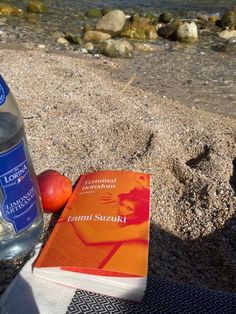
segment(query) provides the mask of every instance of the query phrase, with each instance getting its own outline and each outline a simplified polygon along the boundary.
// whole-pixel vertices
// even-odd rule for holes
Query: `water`
[[[34,246],[40,235],[42,228],[42,214],[40,202],[38,196],[38,192],[37,185],[32,163],[30,159],[26,144],[21,144],[26,142],[24,128],[21,118],[9,112],[0,112],[0,203],[1,207],[0,216],[0,260],[9,259],[21,254],[26,254]],[[21,176],[15,177],[21,169],[25,169]],[[12,98],[10,94],[6,102],[10,103]],[[8,109],[3,104],[0,108]],[[23,146],[24,151],[22,156],[21,150]],[[24,159],[26,155],[27,160]]]
[[[15,6],[22,9],[24,13],[24,17],[6,16],[0,16],[0,22],[1,28],[0,37],[0,41],[5,41],[13,43],[31,42],[48,45],[53,48],[60,49],[64,48],[57,44],[53,34],[57,31],[65,33],[71,32],[83,35],[83,27],[86,22],[94,26],[97,20],[88,18],[84,15],[89,8],[95,7],[101,9],[107,7],[113,9],[121,9],[126,12],[137,11],[143,14],[151,11],[157,18],[164,10],[169,10],[176,16],[188,18],[195,18],[200,14],[207,15],[216,14],[221,15],[235,4],[235,0],[228,0],[230,1],[220,0],[216,1],[212,0],[191,1],[163,0],[152,0],[146,1],[136,0],[131,2],[126,0],[117,1],[111,0],[93,0],[89,1],[83,0],[79,1],[69,0],[47,0],[43,1],[47,7],[48,11],[46,14],[39,14],[31,15],[26,12],[28,0],[19,1],[15,0],[7,0],[3,2]]]
[[[164,10],[169,10],[174,14],[180,16],[191,16],[193,17],[200,13],[205,14],[221,14],[236,4],[234,0],[217,0],[186,1],[170,0],[150,0],[144,1],[138,0],[132,1],[123,0],[119,1],[109,0],[95,0],[89,1],[83,0],[79,1],[69,0],[45,0],[44,2],[48,9],[48,13],[34,16],[35,17],[29,19],[14,17],[3,17],[4,22],[13,28],[13,30],[20,32],[15,39],[20,41],[27,39],[31,36],[31,39],[35,40],[39,37],[41,41],[49,42],[50,41],[52,33],[57,30],[64,32],[75,31],[80,29],[85,22],[84,15],[89,8],[94,7],[101,9],[107,7],[113,9],[121,9],[126,11],[135,10],[143,13],[151,11],[158,17]],[[26,14],[26,11],[28,0],[19,1],[15,0],[9,0],[4,2],[22,9]],[[94,21],[88,20],[89,23],[94,24]]]
[[[158,13],[162,12],[164,10],[169,10],[173,12],[182,11],[208,12],[210,13],[223,12],[227,8],[231,6],[235,5],[235,1],[231,0],[230,1],[224,0],[215,1],[213,0],[198,0],[200,1],[188,0],[183,1],[179,0],[158,0],[160,1],[152,0],[148,0],[144,1],[140,0],[129,1],[125,0],[117,1],[111,0],[99,1],[93,0],[89,2],[85,0],[80,1],[66,0],[55,0],[55,6],[59,7],[63,6],[67,8],[76,8],[81,10],[85,10],[90,7],[97,7],[101,8],[106,7],[126,9],[129,8],[135,8],[147,11],[151,10]]]
[[[235,0],[187,0],[183,1],[179,0],[145,0],[147,1],[139,0],[135,0],[131,1],[125,0],[93,0],[89,1],[85,0],[76,1],[72,0],[46,0],[42,2],[44,2],[49,9],[51,14],[52,9],[56,9],[61,10],[66,14],[66,12],[75,9],[82,12],[87,10],[88,8],[95,7],[102,8],[104,7],[126,9],[129,8],[139,8],[143,10],[158,10],[156,11],[171,10],[173,11],[180,10],[206,12],[222,12],[231,6],[235,5]],[[27,6],[28,0],[24,0],[20,3],[16,0],[9,0],[3,2],[15,5],[24,9]]]

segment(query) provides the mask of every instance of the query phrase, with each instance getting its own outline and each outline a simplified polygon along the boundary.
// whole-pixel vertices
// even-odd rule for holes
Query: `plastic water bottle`
[[[26,253],[32,249],[39,237],[42,230],[43,218],[41,204],[37,182],[33,167],[28,150],[25,134],[23,120],[16,102],[12,94],[2,76],[0,76],[0,260],[10,259],[17,255]]]

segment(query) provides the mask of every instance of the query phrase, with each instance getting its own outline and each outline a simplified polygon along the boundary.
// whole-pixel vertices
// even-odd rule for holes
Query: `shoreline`
[[[1,49],[1,72],[9,85],[22,111],[32,159],[37,173],[50,168],[60,171],[75,181],[81,173],[109,169],[124,169],[151,173],[153,185],[152,192],[152,217],[149,268],[150,273],[176,281],[233,293],[236,292],[234,283],[236,270],[235,259],[235,230],[236,226],[235,211],[236,200],[235,137],[236,126],[234,120],[185,106],[181,103],[141,89],[120,79],[117,69],[117,60],[102,58],[73,57],[59,54],[48,53],[39,49],[20,50]],[[9,281],[5,266],[1,264],[1,272],[5,271],[0,286]]]
[[[56,55],[70,57],[86,61],[94,70],[108,71],[111,79],[121,81],[124,85],[131,79],[134,87],[153,93],[154,95],[180,102],[188,108],[199,109],[211,113],[216,114],[220,117],[227,117],[232,119],[236,119],[236,92],[234,87],[236,83],[233,71],[233,66],[236,61],[236,55],[210,51],[198,55],[191,52],[191,49],[196,49],[192,46],[184,46],[180,49],[174,45],[171,49],[165,50],[160,46],[158,51],[148,53],[136,51],[133,59],[108,58],[102,55],[98,55],[85,54],[81,51],[59,50],[42,44],[38,44],[31,42],[26,43],[0,43],[0,49],[19,50],[33,50]],[[220,66],[215,66],[215,64],[220,64]]]

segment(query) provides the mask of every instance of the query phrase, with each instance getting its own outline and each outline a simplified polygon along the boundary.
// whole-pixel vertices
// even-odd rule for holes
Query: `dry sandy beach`
[[[152,175],[152,214],[149,267],[150,272],[173,280],[229,292],[236,292],[236,219],[235,215],[236,197],[236,159],[235,120],[219,116],[195,109],[188,108],[177,101],[159,96],[132,86],[132,82],[122,82],[116,79],[116,68],[113,60],[103,58],[99,59],[86,57],[77,54],[69,56],[49,53],[39,49],[18,50],[2,48],[0,53],[1,73],[11,88],[22,110],[32,158],[37,173],[50,168],[63,172],[75,182],[81,173],[104,169],[127,169],[147,172]],[[22,264],[22,260],[1,265],[1,294]],[[109,71],[113,73],[111,81]]]

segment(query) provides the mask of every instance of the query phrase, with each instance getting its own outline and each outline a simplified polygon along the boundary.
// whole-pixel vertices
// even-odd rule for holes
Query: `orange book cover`
[[[93,173],[85,174],[81,176],[71,197],[61,215],[53,231],[35,263],[34,268],[57,267],[63,270],[93,275],[124,277],[147,277],[150,209],[150,175],[142,173],[127,171],[100,171]]]

